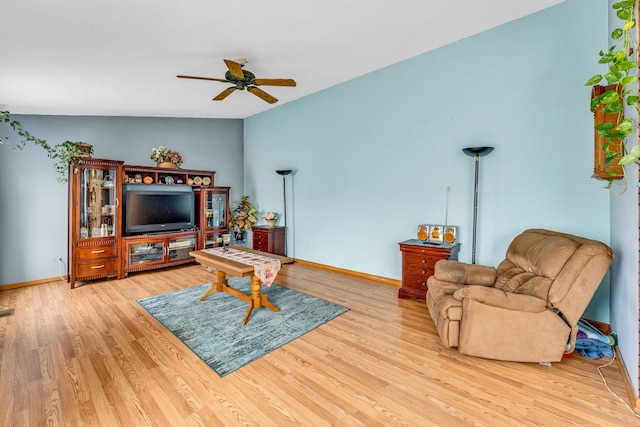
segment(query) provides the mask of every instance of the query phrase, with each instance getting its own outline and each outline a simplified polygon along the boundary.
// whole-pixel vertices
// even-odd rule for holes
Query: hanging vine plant
[[[82,143],[67,141],[52,146],[46,140],[38,138],[34,136],[26,130],[20,122],[12,118],[9,111],[0,111],[0,124],[4,124],[8,126],[18,135],[19,139],[18,143],[12,144],[9,140],[9,136],[0,136],[0,144],[10,145],[15,149],[23,149],[28,143],[32,143],[37,146],[41,147],[46,152],[48,157],[54,161],[54,167],[58,176],[57,181],[62,184],[67,183],[67,174],[69,161],[73,160],[76,167],[74,171],[77,172],[77,164],[81,162],[82,157],[90,157],[93,153],[93,149],[91,145]]]
[[[614,29],[611,34],[611,39],[619,44],[612,45],[607,51],[599,51],[599,64],[608,64],[608,72],[604,74],[597,74],[591,77],[584,85],[594,87],[604,80],[610,85],[615,85],[615,89],[608,90],[593,98],[591,102],[591,108],[595,110],[599,108],[610,117],[614,117],[614,121],[606,121],[597,125],[595,129],[605,142],[601,147],[605,154],[605,166],[610,166],[614,160],[623,167],[622,172],[625,184],[622,193],[627,189],[626,175],[624,177],[624,166],[634,163],[640,164],[640,144],[628,149],[628,137],[633,133],[634,123],[640,113],[639,102],[636,89],[638,78],[634,73],[637,68],[637,49],[638,45],[634,33],[636,29],[636,0],[625,0],[613,4],[612,8],[620,20],[621,26]],[[635,108],[635,114],[631,117],[625,117],[625,106]],[[621,140],[621,151],[611,150],[615,140]],[[612,189],[613,179],[609,177],[606,188]]]

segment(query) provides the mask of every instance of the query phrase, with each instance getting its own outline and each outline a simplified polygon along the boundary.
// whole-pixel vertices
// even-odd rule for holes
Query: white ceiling
[[[246,0],[242,1],[196,0],[4,0],[0,9],[0,108],[16,114],[244,118],[540,10],[560,3],[564,0],[291,0]],[[245,91],[236,91],[223,101],[211,101],[213,97],[231,84],[218,82],[178,79],[177,74],[223,78],[227,69],[222,59],[244,56],[250,61],[244,68],[262,78],[294,78],[298,87],[261,87],[281,101],[272,105]]]

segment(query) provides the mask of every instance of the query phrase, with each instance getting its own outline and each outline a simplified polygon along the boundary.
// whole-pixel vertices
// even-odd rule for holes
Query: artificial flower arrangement
[[[241,201],[237,202],[232,212],[229,223],[229,228],[236,233],[243,233],[250,229],[257,221],[256,213],[258,209],[249,201],[249,196],[243,195]]]
[[[168,149],[163,146],[159,146],[158,148],[153,148],[150,158],[154,161],[159,164],[164,162],[168,162],[173,164],[178,169],[183,163],[183,159],[181,155],[176,151]]]
[[[264,219],[267,220],[277,220],[279,215],[275,212],[266,212],[264,216]]]

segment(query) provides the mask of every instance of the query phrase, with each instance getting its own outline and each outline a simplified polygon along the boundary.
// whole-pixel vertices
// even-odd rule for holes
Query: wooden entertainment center
[[[85,281],[111,277],[123,278],[129,273],[178,265],[195,261],[188,252],[222,245],[222,234],[228,234],[229,204],[229,187],[216,187],[214,183],[214,171],[171,169],[144,166],[128,165],[121,161],[91,158],[84,158],[70,163],[69,175],[68,276],[71,288],[75,287],[77,281]],[[193,192],[194,210],[192,227],[164,232],[126,233],[123,203],[128,183],[143,189],[167,190],[191,188]]]

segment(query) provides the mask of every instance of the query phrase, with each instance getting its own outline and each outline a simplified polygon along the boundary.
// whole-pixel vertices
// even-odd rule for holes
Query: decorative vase
[[[157,167],[162,168],[168,169],[172,169],[176,168],[174,164],[170,162],[161,162],[157,164]]]
[[[277,222],[277,219],[266,219],[266,220],[268,227],[275,227]]]

